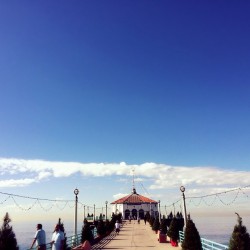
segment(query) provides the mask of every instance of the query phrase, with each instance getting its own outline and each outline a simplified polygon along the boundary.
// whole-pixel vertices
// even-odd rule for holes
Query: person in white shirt
[[[36,241],[37,249],[40,250],[46,250],[46,236],[45,232],[42,228],[42,224],[37,224],[37,229],[34,239],[30,248],[31,250],[33,247]]]
[[[52,250],[63,250],[64,244],[64,234],[61,230],[60,232],[60,227],[61,226],[57,225],[55,226],[55,230],[52,236],[52,242],[51,240]]]
[[[120,224],[118,220],[117,220],[115,224],[116,233],[119,234],[120,228]]]

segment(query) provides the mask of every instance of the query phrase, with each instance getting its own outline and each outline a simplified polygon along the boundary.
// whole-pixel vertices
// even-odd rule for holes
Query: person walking
[[[116,233],[119,234],[120,230],[120,224],[118,220],[117,220],[115,224]]]
[[[32,249],[36,241],[36,243],[37,249],[40,250],[46,250],[46,236],[45,232],[42,228],[42,224],[37,224],[37,230],[31,246],[30,249]]]

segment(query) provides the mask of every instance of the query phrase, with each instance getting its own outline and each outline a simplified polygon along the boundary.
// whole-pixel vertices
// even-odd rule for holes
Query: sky
[[[161,202],[162,207],[166,206],[169,212],[172,208],[168,206],[182,197],[179,188],[183,184],[186,189],[186,197],[208,195],[237,188],[243,188],[236,198],[237,191],[226,193],[222,199],[227,206],[218,200],[210,211],[238,211],[246,214],[250,196],[247,188],[250,184],[250,97],[250,48],[250,3],[246,1],[118,1],[22,1],[0,2],[0,191],[1,215],[8,211],[16,221],[28,217],[36,220],[41,207],[37,204],[26,212],[19,208],[29,208],[34,200],[19,197],[16,202],[11,198],[5,201],[9,194],[55,200],[74,200],[73,189],[79,188],[79,201],[85,205],[103,207],[106,200],[110,202],[130,193],[132,188],[133,172],[137,192]],[[50,214],[54,216],[71,217],[72,208],[68,207],[64,210],[51,209]],[[203,206],[201,212],[207,210],[206,202],[202,201]],[[189,208],[194,207],[190,198]]]

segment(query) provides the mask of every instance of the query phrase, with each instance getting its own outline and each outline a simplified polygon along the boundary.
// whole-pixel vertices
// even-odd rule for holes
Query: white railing
[[[205,250],[227,250],[228,248],[229,247],[222,244],[218,243],[202,238],[201,237],[202,249]],[[182,243],[184,239],[184,235],[183,231],[179,231],[179,235],[180,243]]]

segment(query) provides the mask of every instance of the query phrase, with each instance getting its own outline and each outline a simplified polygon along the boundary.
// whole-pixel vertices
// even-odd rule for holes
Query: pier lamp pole
[[[185,193],[185,188],[186,187],[182,186],[181,185],[180,190],[182,193],[183,200],[184,214],[184,230],[186,228],[187,220],[186,205],[185,200],[185,196],[184,191]]]
[[[77,195],[79,194],[79,190],[77,188],[74,190],[75,198],[75,219],[74,224],[75,234],[75,238],[77,234],[77,211],[78,197]]]
[[[106,214],[105,217],[107,221],[107,207],[108,201],[105,201],[106,207]]]
[[[95,221],[95,203],[94,206],[94,212],[93,217],[94,215],[93,221]]]
[[[160,205],[160,200],[158,201],[159,207],[159,222],[161,222],[161,218]]]

